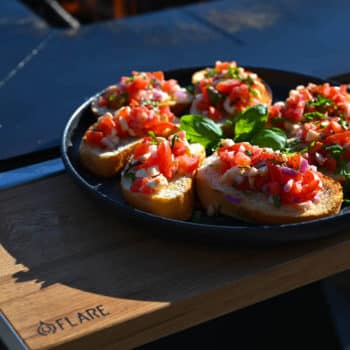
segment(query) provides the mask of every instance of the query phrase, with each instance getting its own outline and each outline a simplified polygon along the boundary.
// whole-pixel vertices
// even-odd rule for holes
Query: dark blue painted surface
[[[235,53],[233,58],[246,64],[267,66],[273,68],[291,70],[323,77],[350,71],[350,48],[347,43],[348,21],[350,6],[350,2],[345,0],[330,1],[326,0],[317,1],[307,0],[268,0],[264,1],[250,0],[230,1],[226,0],[213,3],[187,7],[187,11],[191,13],[202,21],[230,34],[241,41],[241,46]]]
[[[5,89],[0,89],[0,98],[2,106],[6,111],[11,111],[11,117],[4,121],[1,131],[5,136],[15,133],[21,135],[21,140],[16,147],[6,147],[6,140],[0,138],[0,159],[12,157],[18,154],[33,152],[43,148],[58,145],[63,128],[70,115],[86,98],[119,79],[122,74],[129,74],[131,70],[164,70],[181,66],[199,65],[214,61],[219,56],[225,58],[232,58],[234,46],[230,39],[212,30],[178,10],[169,10],[163,12],[85,27],[78,32],[64,31],[57,32],[40,54],[14,79],[9,82]]]
[[[343,0],[332,1],[270,0],[264,1],[250,0],[211,2],[88,26],[75,33],[65,30],[49,29],[39,20],[20,4],[17,9],[6,1],[0,2],[0,10],[5,9],[0,17],[0,40],[4,53],[0,61],[0,82],[23,59],[26,63],[16,75],[0,88],[0,103],[2,111],[0,118],[0,161],[8,158],[41,150],[58,145],[64,125],[72,111],[88,97],[133,69],[144,70],[168,69],[189,66],[211,64],[217,59],[227,60],[234,59],[241,65],[262,66],[297,71],[322,77],[350,71],[350,47],[347,43],[347,27],[350,2]],[[16,19],[29,18],[21,24],[13,25],[1,21],[2,16]],[[28,55],[39,46],[39,53],[27,59]],[[13,146],[14,134],[19,141]]]
[[[48,34],[50,30],[45,23],[33,14],[25,6],[14,0],[4,0],[0,2],[0,49],[1,53],[0,66],[0,90],[2,85],[1,83],[12,70],[27,56],[31,54],[32,50],[38,47]]]

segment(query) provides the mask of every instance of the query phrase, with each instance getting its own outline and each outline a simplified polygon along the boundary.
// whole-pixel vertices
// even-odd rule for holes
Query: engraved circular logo
[[[56,331],[56,327],[55,325],[51,323],[47,323],[42,321],[40,321],[38,326],[37,331],[39,335],[46,336],[51,333],[54,334]]]

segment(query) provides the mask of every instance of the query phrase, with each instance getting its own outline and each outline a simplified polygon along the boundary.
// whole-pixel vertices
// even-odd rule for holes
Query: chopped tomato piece
[[[134,155],[135,159],[137,159],[141,156],[145,154],[149,151],[149,144],[144,142],[137,144],[134,149]]]
[[[234,158],[236,165],[243,167],[249,166],[251,163],[251,158],[249,156],[242,152],[237,152]]]
[[[98,120],[98,124],[96,129],[99,131],[102,131],[105,136],[110,134],[113,129],[114,127],[115,129],[115,124],[112,118],[112,116],[107,115],[100,117]]]
[[[336,170],[337,166],[337,162],[334,158],[328,157],[327,159],[326,157],[325,163],[323,165],[325,169],[331,172],[334,172]]]
[[[196,155],[188,155],[184,154],[184,155],[178,157],[178,164],[179,170],[183,173],[187,174],[191,174],[198,168],[199,162],[199,157]]]
[[[221,72],[230,68],[231,64],[234,68],[236,66],[235,62],[216,62],[216,64],[215,69],[219,72]]]
[[[325,140],[325,143],[328,144],[338,144],[343,145],[349,142],[350,142],[350,130],[348,131],[346,131],[328,136]]]
[[[85,139],[87,143],[93,146],[96,146],[101,147],[102,145],[101,141],[104,136],[103,137],[103,132],[99,131],[95,131],[89,130],[85,133]]]
[[[227,95],[230,93],[233,87],[238,86],[241,84],[241,81],[233,79],[228,79],[230,80],[224,80],[220,82],[216,85],[216,89],[221,93]]]
[[[163,175],[169,179],[172,177],[172,169],[173,165],[172,154],[170,146],[168,142],[161,142],[158,148],[158,162],[159,170]]]
[[[298,170],[299,170],[301,162],[302,157],[301,154],[297,153],[292,155],[291,155],[288,160],[288,165],[292,167],[293,169]]]
[[[153,77],[158,80],[163,81],[164,79],[164,73],[161,71],[155,71],[157,72],[153,72]]]

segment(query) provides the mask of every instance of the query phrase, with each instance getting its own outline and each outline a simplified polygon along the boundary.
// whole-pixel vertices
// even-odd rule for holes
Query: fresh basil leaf
[[[188,140],[193,143],[197,142],[201,144],[205,147],[211,144],[215,144],[221,139],[223,135],[222,130],[214,121],[206,117],[199,115],[186,115],[181,117],[180,124],[180,129],[185,131]]]
[[[252,144],[257,145],[261,147],[267,147],[271,148],[275,150],[281,150],[285,149],[287,142],[287,136],[284,131],[278,128],[265,128],[267,129],[262,129],[259,131],[252,137],[251,142]]]
[[[256,132],[260,130],[267,121],[268,113],[268,108],[264,105],[258,105],[248,108],[242,113],[241,113],[236,122],[234,128],[235,137],[235,141],[249,141],[253,137]]]

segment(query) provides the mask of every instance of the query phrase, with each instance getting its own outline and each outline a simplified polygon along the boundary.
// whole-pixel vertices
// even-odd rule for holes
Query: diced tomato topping
[[[154,171],[152,168],[151,175],[147,175],[140,178],[138,177],[134,180],[130,191],[145,193],[155,193],[158,189],[158,184],[163,187],[164,177],[170,181],[175,175],[193,175],[200,163],[200,156],[192,151],[190,146],[185,137],[185,132],[181,131],[176,134],[169,137],[169,139],[155,139],[151,137],[145,137],[142,142],[136,145],[133,152],[133,157],[137,162],[133,169],[137,172],[138,170],[145,169],[147,174],[148,169],[152,167],[156,168],[163,177],[163,180],[157,182],[153,177]],[[151,186],[147,185],[149,181],[153,182]],[[147,156],[143,157],[142,156],[147,154]],[[158,176],[156,171],[156,177]]]
[[[160,172],[169,179],[171,178],[173,174],[172,170],[173,164],[171,148],[168,142],[161,142],[158,148],[158,158],[159,164],[158,164]]]
[[[279,195],[281,191],[281,187],[279,182],[277,181],[272,181],[268,183],[269,193],[272,195]]]
[[[208,116],[215,121],[218,121],[222,119],[222,112],[217,108],[213,106],[210,106],[208,109]]]
[[[221,72],[230,68],[231,67],[236,67],[236,66],[235,62],[216,62],[215,69],[219,72]]]
[[[152,194],[154,193],[154,189],[150,186],[148,186],[149,180],[146,178],[136,178],[134,182],[132,184],[130,188],[131,192],[139,192],[145,194]]]
[[[235,155],[234,160],[237,166],[245,167],[250,165],[251,163],[251,158],[249,156],[242,152],[237,152]]]
[[[302,158],[301,154],[297,153],[294,154],[293,154],[288,158],[288,162],[287,164],[292,168],[296,170],[299,170],[301,163]]]
[[[157,72],[153,72],[153,74],[152,74],[154,78],[160,81],[163,81],[164,79],[164,73],[161,71],[155,71]]]
[[[198,168],[200,159],[199,159],[198,155],[191,155],[183,154],[177,158],[178,163],[178,167],[181,172],[186,174],[190,174],[192,173]]]
[[[348,131],[343,132],[328,136],[325,140],[325,143],[328,144],[336,144],[343,145],[349,142],[350,142],[350,130]]]
[[[172,151],[173,152],[175,156],[179,156],[183,155],[188,151],[188,147],[185,142],[184,142],[180,139],[174,139],[176,140],[171,142],[173,142]]]
[[[231,79],[227,80],[224,80],[219,82],[216,86],[217,91],[218,91],[223,94],[227,95],[231,92],[232,88],[240,85],[242,81]]]
[[[100,107],[104,107],[108,105],[108,99],[103,96],[100,96],[98,100],[98,104]]]
[[[93,146],[101,147],[102,144],[101,141],[103,137],[103,132],[99,131],[87,130],[87,131],[85,134],[85,139],[87,143]]]
[[[110,115],[106,115],[99,118],[96,130],[101,131],[102,131],[104,135],[109,135],[115,126],[115,123]]]
[[[258,191],[266,193],[270,196],[276,196],[275,200],[280,200],[282,204],[289,204],[293,205],[304,202],[308,200],[312,200],[321,189],[321,179],[313,169],[307,163],[300,154],[283,155],[279,153],[273,153],[272,151],[245,143],[238,143],[231,146],[223,147],[219,148],[218,155],[223,164],[222,171],[223,181],[233,181],[227,184],[230,184],[242,191]],[[225,173],[233,167],[240,168],[239,172],[241,179],[237,182],[234,180],[237,172]]]
[[[323,165],[325,169],[331,172],[335,172],[337,168],[337,162],[333,157],[330,157],[326,158],[324,165]]]
[[[145,154],[149,151],[149,148],[150,144],[145,142],[142,142],[137,144],[134,149],[134,158],[137,159],[141,156]]]

